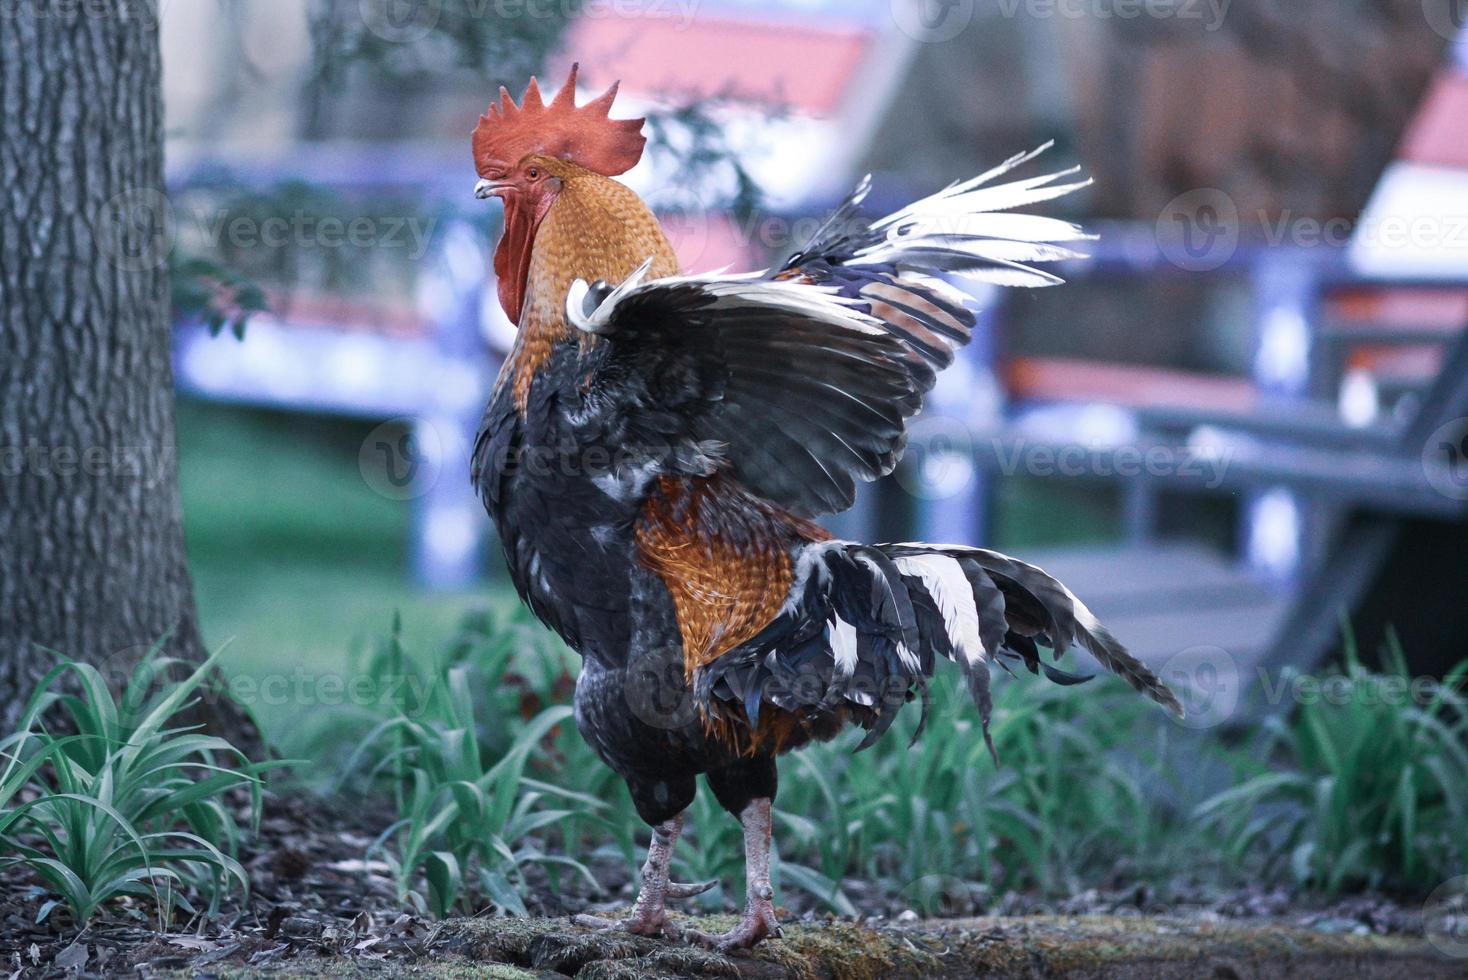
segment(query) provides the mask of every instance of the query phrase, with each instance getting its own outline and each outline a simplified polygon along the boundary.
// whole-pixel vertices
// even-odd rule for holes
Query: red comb
[[[532,77],[518,106],[502,85],[498,104],[492,103],[473,134],[473,149],[477,171],[484,177],[494,170],[508,169],[528,153],[539,153],[568,160],[604,176],[615,176],[628,170],[640,160],[646,140],[641,134],[644,118],[613,120],[608,117],[619,83],[614,84],[603,94],[580,108],[574,104],[578,65],[573,65],[566,82],[548,105],[543,102],[536,77]]]

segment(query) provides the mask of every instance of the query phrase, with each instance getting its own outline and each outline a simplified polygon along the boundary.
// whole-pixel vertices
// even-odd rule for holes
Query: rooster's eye
[[[539,170],[533,167],[529,169],[527,176],[532,180],[538,179],[539,175]]]

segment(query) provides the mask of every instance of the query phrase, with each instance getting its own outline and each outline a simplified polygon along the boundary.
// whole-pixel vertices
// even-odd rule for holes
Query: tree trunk
[[[55,662],[43,647],[102,666],[114,680],[148,647],[168,633],[170,654],[196,661],[203,654],[184,546],[177,470],[169,328],[167,263],[172,237],[163,183],[161,65],[155,0],[113,0],[63,4],[20,1],[0,13],[0,403],[0,733],[9,731],[36,678]]]

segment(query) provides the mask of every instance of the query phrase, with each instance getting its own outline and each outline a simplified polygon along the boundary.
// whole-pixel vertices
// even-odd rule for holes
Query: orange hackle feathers
[[[536,77],[532,77],[518,106],[502,85],[498,104],[492,103],[473,133],[473,149],[476,167],[481,176],[490,177],[513,166],[528,154],[535,153],[570,161],[602,176],[614,176],[629,170],[640,160],[647,139],[641,133],[645,118],[614,120],[608,117],[620,83],[614,83],[604,94],[578,108],[574,102],[579,65],[573,65],[566,82],[548,105],[543,100]]]
[[[566,162],[552,161],[545,167],[564,182],[554,205],[536,233],[528,262],[523,305],[518,319],[519,333],[508,366],[508,377],[513,379],[516,406],[523,412],[528,403],[530,387],[538,370],[549,358],[555,344],[573,335],[564,315],[565,296],[574,280],[620,282],[651,256],[650,278],[678,275],[680,269],[677,257],[654,213],[624,184]]]
[[[682,643],[686,679],[691,685],[698,670],[759,633],[774,619],[788,598],[795,576],[789,548],[792,540],[819,541],[831,538],[824,529],[751,495],[730,478],[717,476],[694,478],[662,477],[644,506],[635,530],[638,560],[661,577],[671,596]],[[741,705],[712,704],[702,717],[706,732],[743,756],[764,750],[780,753],[812,739],[830,739],[842,729],[851,713],[845,709],[812,721],[770,704],[762,706],[757,724],[751,724]]]

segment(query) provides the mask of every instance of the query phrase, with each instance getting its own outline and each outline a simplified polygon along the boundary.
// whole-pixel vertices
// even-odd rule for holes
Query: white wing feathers
[[[922,271],[945,273],[1005,286],[1038,287],[1059,284],[1064,280],[1027,263],[1065,261],[1084,258],[1084,254],[1062,244],[1096,240],[1075,223],[1037,215],[1010,213],[1013,209],[1050,201],[1092,185],[1090,179],[1070,181],[1079,168],[994,185],[990,182],[1031,160],[1054,144],[1048,143],[969,180],[959,182],[870,224],[868,236],[839,263],[845,267],[898,266],[901,280],[916,279]],[[872,317],[850,307],[861,303],[828,286],[799,279],[773,279],[768,272],[737,275],[719,273],[645,281],[647,263],[613,289],[576,280],[567,296],[567,318],[580,331],[597,334],[611,331],[617,303],[640,293],[677,284],[690,285],[712,296],[804,314],[864,332],[878,329]],[[864,179],[842,210],[860,203],[870,187],[870,177]]]

